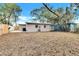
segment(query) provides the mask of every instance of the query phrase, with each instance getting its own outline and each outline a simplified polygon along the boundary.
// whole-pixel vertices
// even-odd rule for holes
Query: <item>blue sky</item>
[[[22,9],[22,15],[25,16],[31,16],[30,13],[30,11],[36,8],[38,8],[44,5],[41,4],[43,3],[17,3],[17,5],[19,5]],[[70,3],[52,3],[49,5],[55,8],[63,7],[63,8],[70,5],[68,4]]]
[[[20,17],[18,18],[21,19],[17,22],[22,23],[24,23],[30,21],[32,20],[30,20],[32,17],[30,13],[33,9],[39,8],[44,5],[41,4],[43,3],[18,3],[16,4],[22,8],[22,13]],[[54,8],[58,8],[63,7],[64,8],[70,5],[69,3],[53,3],[49,4],[49,5]]]

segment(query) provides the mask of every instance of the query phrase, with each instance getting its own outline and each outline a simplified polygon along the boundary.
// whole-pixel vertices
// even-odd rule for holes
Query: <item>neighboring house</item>
[[[67,30],[65,31],[74,32],[79,32],[79,16],[77,16],[75,17],[67,23]],[[54,31],[64,31],[63,27],[64,29],[63,25],[57,24],[53,24],[52,23],[51,28],[54,28]]]
[[[28,22],[25,24],[19,24],[19,28],[21,29],[18,30],[22,31],[31,32],[40,32],[51,31],[51,26],[50,25],[52,24],[46,23],[38,23]]]
[[[79,32],[79,17],[76,17],[68,23],[70,32]]]
[[[77,23],[69,23],[67,24],[70,32],[75,32],[76,31],[76,27]]]

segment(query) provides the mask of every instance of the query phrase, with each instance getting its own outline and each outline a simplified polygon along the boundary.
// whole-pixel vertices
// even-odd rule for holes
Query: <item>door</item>
[[[26,28],[21,29],[24,31],[26,31]]]
[[[38,33],[39,32],[41,32],[41,29],[39,25]]]

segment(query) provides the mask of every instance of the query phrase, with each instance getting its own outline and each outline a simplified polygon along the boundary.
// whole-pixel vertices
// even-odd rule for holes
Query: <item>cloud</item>
[[[26,16],[20,16],[18,17],[19,21],[18,19],[17,23],[24,24],[26,23],[24,22],[32,22],[32,18],[33,19],[36,17]]]
[[[71,23],[79,23],[79,19],[77,20],[72,20]]]

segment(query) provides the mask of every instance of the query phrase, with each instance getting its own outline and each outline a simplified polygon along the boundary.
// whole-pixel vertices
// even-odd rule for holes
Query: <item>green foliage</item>
[[[40,7],[40,8],[32,10],[31,13],[32,16],[36,17],[36,20],[40,20],[42,22],[43,21],[44,22],[45,21],[50,22],[50,21],[51,20],[52,23],[53,19],[52,21],[51,19],[56,18],[56,15],[53,14],[44,7]],[[47,20],[48,18],[49,20]]]
[[[64,9],[64,8],[57,8],[57,9],[53,8],[52,7],[50,8],[50,7],[41,7],[41,8],[35,9],[31,11],[31,15],[36,17],[38,21],[38,18],[39,18],[39,21],[41,18],[44,18],[44,19],[42,19],[43,20],[46,19],[45,21],[47,20],[47,22],[51,22],[51,23],[60,23],[62,24],[67,22],[70,20],[74,17],[74,15],[73,12],[71,12],[72,11],[70,7],[67,7]],[[50,9],[49,11],[48,8]],[[51,11],[53,11],[53,13]],[[50,11],[50,10],[52,10]],[[71,5],[71,4],[70,4]],[[57,14],[57,15],[56,15]],[[58,15],[58,16],[57,16]]]
[[[39,20],[42,18],[44,18],[41,20],[45,21],[48,20],[46,21],[54,24],[57,23],[61,25],[61,23],[66,30],[67,28],[67,23],[75,17],[77,13],[77,11],[79,7],[78,8],[79,4],[73,4],[75,3],[72,4],[71,2],[70,6],[68,6],[65,8],[60,8],[54,9],[56,8],[50,8],[47,4],[43,4],[44,6],[40,8],[35,9],[31,11],[31,15],[36,17],[38,21]],[[75,8],[75,9],[74,10],[74,8]]]
[[[0,22],[2,23],[6,23],[11,24],[10,20],[12,19],[10,18],[14,18],[15,22],[16,22],[17,19],[20,14],[20,11],[21,13],[22,9],[14,3],[3,3],[5,4],[1,4],[0,9]]]

